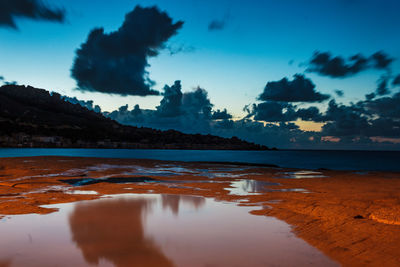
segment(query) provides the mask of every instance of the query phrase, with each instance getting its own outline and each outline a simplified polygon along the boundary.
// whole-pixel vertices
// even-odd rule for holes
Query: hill
[[[30,86],[10,85],[5,85],[0,88],[0,147],[22,147],[105,148],[184,149],[222,149],[245,150],[267,150],[267,147],[244,141],[235,137],[225,138],[210,135],[186,134],[173,130],[163,131],[147,128],[141,128],[122,125],[115,121],[105,117],[101,114],[87,109],[78,104],[73,104],[62,99],[61,95],[57,93],[51,93],[43,89],[38,89]]]

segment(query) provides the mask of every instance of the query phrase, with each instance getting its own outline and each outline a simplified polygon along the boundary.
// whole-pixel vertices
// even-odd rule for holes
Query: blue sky
[[[172,55],[165,49],[156,57],[149,59],[149,76],[156,82],[155,89],[161,90],[165,84],[171,85],[176,80],[182,80],[183,91],[189,91],[198,86],[206,89],[215,109],[226,109],[237,119],[244,117],[243,107],[248,104],[255,103],[268,81],[276,81],[286,77],[291,79],[294,74],[303,72],[314,51],[328,51],[335,55],[346,57],[359,53],[368,56],[378,51],[382,51],[395,58],[400,57],[400,38],[398,27],[400,23],[400,2],[393,0],[376,1],[368,0],[335,0],[320,1],[316,0],[248,1],[233,0],[209,1],[189,1],[167,0],[142,1],[122,0],[114,1],[64,0],[53,0],[52,5],[66,9],[66,23],[53,23],[23,19],[18,20],[18,31],[0,27],[0,74],[7,80],[43,88],[85,100],[93,100],[105,111],[111,111],[125,104],[129,104],[131,109],[136,103],[145,109],[154,109],[159,103],[163,96],[122,96],[75,91],[76,83],[70,76],[76,49],[86,40],[89,32],[96,27],[104,27],[106,33],[117,30],[124,20],[124,16],[139,4],[145,7],[156,5],[176,21],[184,21],[183,27],[167,43],[173,47],[184,47],[188,50]],[[312,73],[305,73],[314,83],[319,92],[333,95],[335,89],[344,90],[344,96],[335,100],[346,104],[364,99],[364,95],[375,90],[377,80],[383,71],[367,70],[352,77],[335,79]],[[215,19],[225,21],[225,28],[215,31],[208,31],[208,24]],[[393,75],[400,73],[400,60],[392,62]],[[327,103],[315,103],[322,110],[326,109]]]

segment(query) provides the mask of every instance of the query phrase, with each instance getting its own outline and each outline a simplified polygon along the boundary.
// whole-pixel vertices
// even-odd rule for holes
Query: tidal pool
[[[194,266],[336,266],[338,265],[316,249],[294,235],[289,225],[272,217],[256,216],[249,213],[255,207],[240,207],[233,203],[218,202],[210,198],[179,195],[142,195],[131,194],[112,196],[95,200],[47,206],[60,209],[56,212],[46,215],[35,214],[8,216],[0,220],[0,266]]]

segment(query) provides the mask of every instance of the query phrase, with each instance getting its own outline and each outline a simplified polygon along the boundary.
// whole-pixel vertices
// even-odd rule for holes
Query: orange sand
[[[244,196],[230,195],[227,188],[232,180],[229,176],[211,179],[219,183],[207,183],[208,178],[194,175],[188,172],[180,176],[166,177],[150,176],[159,180],[187,181],[183,184],[177,183],[175,187],[169,187],[162,183],[136,184],[119,184],[101,183],[72,188],[72,187],[58,180],[89,177],[94,178],[112,174],[117,174],[132,169],[131,165],[152,168],[162,164],[177,165],[191,170],[197,168],[205,169],[222,168],[227,166],[198,163],[167,162],[148,160],[96,159],[92,158],[36,157],[32,158],[18,158],[0,159],[0,215],[36,213],[44,214],[56,211],[40,205],[70,202],[97,198],[105,194],[136,193],[161,193],[195,195],[236,202],[240,205],[255,206],[251,214],[274,216],[294,226],[294,231],[302,238],[345,266],[374,266],[378,265],[391,266],[400,266],[400,174],[387,172],[360,174],[352,172],[322,171],[329,178],[288,179],[280,178],[283,172],[294,170],[255,167],[248,170],[234,169],[225,172],[235,175],[243,174],[245,178],[282,184],[279,186],[272,186],[268,188],[304,188],[311,193],[293,192],[266,192],[261,194]],[[114,167],[103,170],[93,170],[85,174],[83,170],[70,174],[67,170],[82,169],[100,164],[127,165],[126,168]],[[66,192],[74,189],[81,190],[97,191],[100,195],[68,194]],[[7,266],[6,262],[0,262],[0,266]],[[54,174],[64,173],[55,177]]]

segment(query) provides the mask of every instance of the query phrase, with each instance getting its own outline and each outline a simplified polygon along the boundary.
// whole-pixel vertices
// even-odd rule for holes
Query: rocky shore
[[[345,171],[314,171],[216,163],[188,163],[161,161],[55,157],[34,157],[32,158],[9,158],[1,159],[0,168],[0,215],[36,213],[43,214],[57,211],[43,206],[47,204],[64,203],[98,198],[108,194],[139,193],[191,195],[215,198],[216,200],[234,202],[240,205],[254,207],[252,214],[256,215],[273,216],[285,221],[293,226],[293,231],[300,237],[344,266],[400,266],[398,251],[400,244],[400,195],[400,173],[374,172],[365,173]],[[73,194],[74,190],[79,190],[80,194]]]

